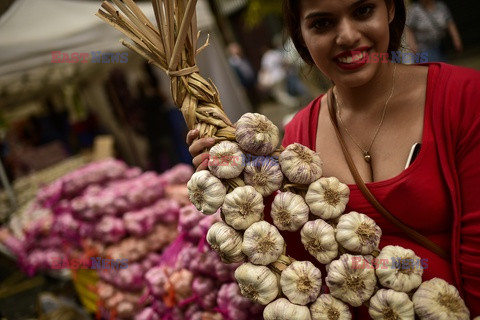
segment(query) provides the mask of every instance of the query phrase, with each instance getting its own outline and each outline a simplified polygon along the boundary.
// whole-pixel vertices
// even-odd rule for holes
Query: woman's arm
[[[417,53],[418,49],[417,44],[415,40],[415,37],[413,32],[409,27],[405,27],[406,39],[407,44],[409,48],[413,53]]]
[[[448,31],[452,39],[453,44],[457,52],[462,52],[463,50],[463,46],[460,34],[456,25],[454,21],[452,20],[450,20],[448,24]]]

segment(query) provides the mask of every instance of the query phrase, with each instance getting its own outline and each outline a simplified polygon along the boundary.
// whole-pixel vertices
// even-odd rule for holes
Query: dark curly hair
[[[304,61],[310,65],[315,64],[308,50],[303,43],[300,24],[300,0],[283,0],[283,7],[284,21],[288,32],[296,49]],[[388,7],[393,3],[395,7],[395,14],[394,18],[390,24],[389,30],[390,38],[387,52],[397,51],[401,45],[401,38],[405,27],[406,15],[406,10],[404,0],[384,0]]]

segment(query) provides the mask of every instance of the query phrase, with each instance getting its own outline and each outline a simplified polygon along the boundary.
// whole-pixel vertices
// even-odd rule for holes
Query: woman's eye
[[[356,9],[354,13],[356,17],[361,18],[368,18],[372,14],[374,10],[374,6],[372,5],[364,5],[366,6],[362,6]]]
[[[320,31],[323,31],[329,29],[333,24],[333,22],[329,19],[318,19],[312,23],[312,27]]]

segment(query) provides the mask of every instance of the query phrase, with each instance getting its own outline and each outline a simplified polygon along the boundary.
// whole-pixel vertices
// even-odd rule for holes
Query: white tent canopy
[[[25,79],[29,79],[31,88],[41,86],[44,78],[48,78],[51,83],[52,77],[65,78],[96,65],[91,63],[81,64],[52,63],[52,51],[58,51],[70,53],[77,52],[90,52],[94,51],[109,52],[128,51],[129,56],[136,54],[128,50],[119,43],[120,38],[126,38],[119,32],[99,19],[95,14],[100,7],[100,2],[89,2],[70,0],[16,0],[0,19],[0,89],[8,95],[11,91],[25,90],[28,86]],[[203,75],[212,79],[220,91],[223,104],[226,108],[227,115],[234,121],[242,114],[249,111],[250,107],[243,92],[239,90],[238,82],[229,66],[213,18],[206,0],[199,0],[197,4],[197,13],[198,29],[210,34],[210,46],[198,58],[197,62]],[[154,15],[151,2],[137,3],[142,11],[154,22]]]

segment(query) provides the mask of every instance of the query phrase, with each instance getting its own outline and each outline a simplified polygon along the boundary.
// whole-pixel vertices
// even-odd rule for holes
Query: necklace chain
[[[367,163],[371,163],[371,158],[370,151],[384,121],[388,104],[392,96],[393,96],[395,84],[395,80],[396,64],[394,64],[394,69],[392,77],[392,86],[390,94],[385,103],[383,110],[381,119],[376,129],[372,139],[367,149],[362,148],[361,146],[350,133],[342,119],[341,115],[341,111],[338,97],[334,89],[333,92],[336,102],[337,113],[339,120],[346,132],[357,147],[362,151],[364,158]]]

